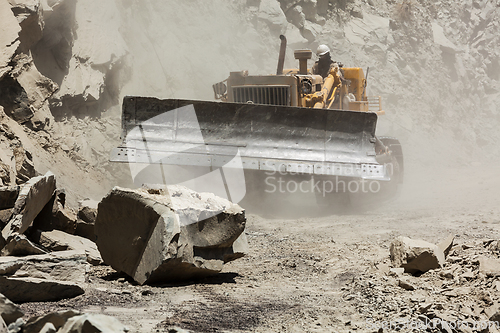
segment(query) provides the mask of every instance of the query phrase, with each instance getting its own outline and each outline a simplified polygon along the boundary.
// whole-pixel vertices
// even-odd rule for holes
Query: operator
[[[321,44],[317,50],[317,55],[319,58],[315,63],[312,68],[312,73],[320,75],[325,79],[329,74],[331,69],[336,66],[337,62],[336,62],[331,59],[330,50],[328,46]]]

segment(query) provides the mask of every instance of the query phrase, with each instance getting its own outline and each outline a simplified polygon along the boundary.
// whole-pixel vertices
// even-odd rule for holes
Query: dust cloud
[[[479,82],[472,82],[469,87],[460,87],[461,80],[468,80],[469,73],[481,73],[480,69],[467,67],[468,56],[441,54],[440,48],[432,45],[432,36],[423,36],[418,47],[413,46],[411,26],[390,30],[390,45],[386,55],[380,57],[366,48],[372,44],[371,38],[361,49],[338,35],[345,21],[338,23],[332,16],[315,39],[295,46],[314,49],[320,42],[329,44],[335,56],[347,66],[370,67],[369,92],[382,96],[387,115],[379,117],[377,134],[398,137],[402,143],[405,157],[405,182],[396,201],[374,205],[378,209],[437,209],[442,206],[462,207],[466,204],[486,202],[499,195],[490,184],[498,184],[497,165],[500,154],[493,142],[498,139],[498,133],[490,128],[498,123],[497,109],[493,109],[498,97],[483,94]],[[222,1],[190,1],[189,5],[172,1],[129,1],[118,6],[122,23],[120,30],[129,52],[127,58],[131,71],[131,78],[121,91],[121,95],[155,96],[161,98],[176,98],[213,100],[211,84],[224,80],[231,71],[249,70],[250,74],[269,74],[275,71],[279,45],[278,33],[292,34],[290,24],[279,31],[273,31],[257,19],[255,13],[260,8],[241,3]],[[344,210],[318,210],[313,195],[283,195],[279,201],[276,197],[264,199],[275,203],[270,206],[270,212],[283,211],[285,215],[336,214]],[[289,45],[286,67],[296,67]],[[255,202],[248,197],[246,203],[261,210],[266,204]],[[394,15],[392,11],[387,10],[388,15]],[[425,27],[415,26],[417,30]]]

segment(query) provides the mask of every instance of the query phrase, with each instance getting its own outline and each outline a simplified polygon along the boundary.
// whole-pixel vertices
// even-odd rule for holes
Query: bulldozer
[[[345,67],[338,63],[330,69],[327,78],[313,73],[307,62],[312,58],[312,50],[296,50],[293,55],[299,62],[298,69],[283,69],[287,39],[281,35],[281,45],[276,75],[250,75],[248,71],[232,72],[226,80],[213,85],[215,101],[188,100],[130,96],[124,97],[122,111],[122,144],[111,152],[111,161],[129,163],[132,176],[137,183],[144,182],[166,183],[169,175],[168,166],[204,169],[195,179],[187,180],[182,184],[197,190],[196,184],[209,184],[201,190],[213,192],[216,187],[230,200],[237,202],[243,198],[249,187],[255,190],[255,175],[298,175],[303,179],[328,181],[328,188],[315,185],[310,190],[318,189],[316,196],[320,205],[329,205],[332,199],[325,193],[359,192],[360,187],[350,184],[374,183],[373,189],[389,188],[392,196],[403,181],[404,163],[400,141],[391,137],[377,137],[375,133],[378,116],[384,114],[380,96],[367,96],[367,79],[361,67]],[[146,174],[155,178],[145,180]]]

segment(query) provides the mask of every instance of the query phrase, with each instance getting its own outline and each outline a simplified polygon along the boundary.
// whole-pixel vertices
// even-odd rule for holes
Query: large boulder
[[[35,255],[24,257],[0,257],[0,292],[12,301],[17,302],[52,301],[78,296],[84,292],[81,286],[85,283],[85,278],[88,265],[85,254],[74,251],[65,251],[42,255]]]
[[[247,247],[244,231],[246,221],[243,209],[239,206],[212,194],[195,192],[180,186],[169,186],[168,190],[150,190],[142,189],[134,190],[115,187],[99,204],[95,228],[98,247],[104,261],[118,271],[125,272],[140,284],[189,279],[210,275],[220,272],[224,263],[244,255]]]
[[[82,287],[72,282],[42,279],[26,277],[22,278],[15,278],[3,276],[0,276],[0,291],[13,301],[21,303],[28,302],[38,302],[57,301],[63,299],[76,297],[84,293]]]
[[[86,254],[88,262],[94,265],[99,265],[102,261],[100,254],[95,243],[83,237],[68,234],[62,231],[56,230],[51,231],[40,232],[36,237],[38,244],[47,249],[53,251],[63,251],[72,250]]]
[[[422,240],[414,240],[407,237],[400,237],[391,243],[390,250],[390,257],[394,267],[401,267],[405,269],[405,272],[412,273],[422,273],[434,269],[441,268],[445,262],[444,252],[436,245]]]
[[[5,240],[10,241],[10,238],[15,234],[21,234],[25,232],[32,223],[35,218],[51,198],[56,188],[56,182],[54,174],[47,172],[46,176],[41,176],[30,179],[22,188],[16,201],[13,211],[13,215],[5,228],[3,229],[2,234]]]

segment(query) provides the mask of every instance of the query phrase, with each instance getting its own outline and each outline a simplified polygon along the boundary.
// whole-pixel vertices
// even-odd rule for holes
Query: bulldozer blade
[[[227,103],[173,99],[160,99],[145,97],[125,97],[123,103],[122,126],[122,145],[111,152],[111,161],[119,162],[211,167],[216,169],[221,166],[248,169],[310,174],[343,176],[379,180],[389,180],[384,167],[377,162],[375,151],[375,132],[377,117],[376,113],[253,104]],[[236,155],[239,162],[234,163]]]

